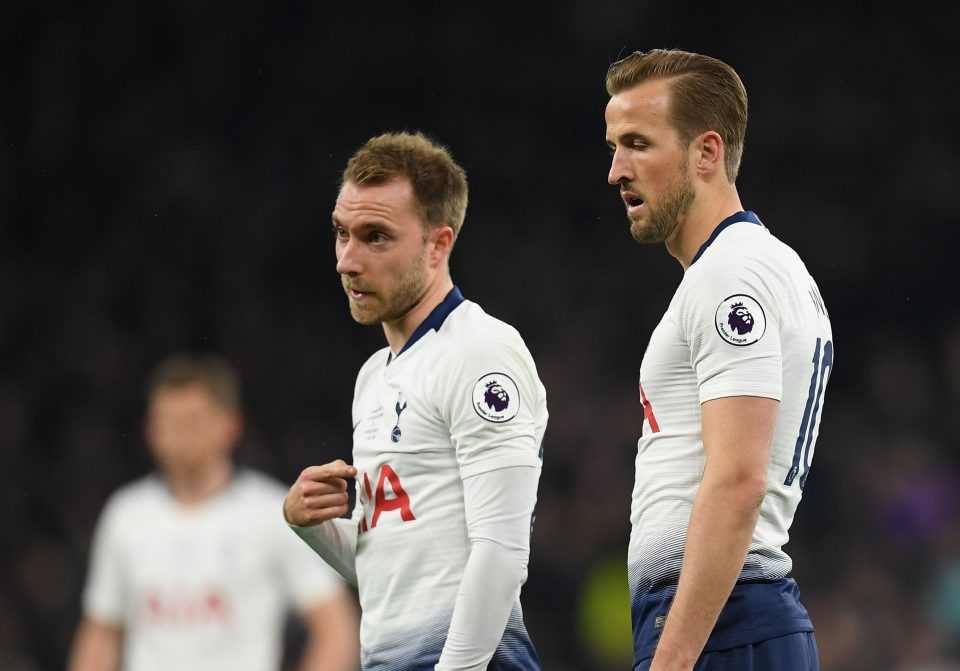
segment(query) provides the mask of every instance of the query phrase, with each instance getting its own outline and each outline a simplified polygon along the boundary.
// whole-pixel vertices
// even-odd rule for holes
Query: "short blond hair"
[[[676,49],[656,49],[646,52],[637,51],[611,64],[606,75],[606,91],[612,96],[652,79],[666,79],[670,87],[669,114],[682,142],[686,145],[698,135],[709,130],[716,131],[722,139],[725,150],[725,172],[730,182],[734,183],[738,173],[743,151],[748,114],[748,99],[744,85],[734,69],[722,61],[708,56]]]
[[[425,223],[430,227],[450,226],[456,238],[464,222],[468,198],[468,187],[465,170],[455,162],[448,149],[420,133],[397,132],[384,134],[371,138],[351,156],[342,175],[341,187],[349,181],[357,186],[382,184],[398,178],[407,178],[411,182],[418,212]]]

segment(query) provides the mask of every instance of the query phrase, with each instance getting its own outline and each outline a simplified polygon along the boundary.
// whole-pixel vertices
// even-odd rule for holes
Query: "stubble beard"
[[[383,291],[378,291],[375,296],[368,296],[365,304],[349,299],[350,312],[355,321],[363,325],[368,325],[399,320],[418,304],[426,292],[426,256],[425,249],[412,259],[410,265],[395,277],[391,285]],[[347,276],[342,276],[342,282],[349,298],[349,284]]]
[[[686,161],[681,166],[677,179],[671,186],[670,190],[664,196],[663,202],[657,206],[647,205],[647,220],[644,224],[639,220],[631,219],[630,232],[637,243],[663,243],[671,239],[681,222],[685,219],[695,200],[695,192],[687,172],[688,165]]]

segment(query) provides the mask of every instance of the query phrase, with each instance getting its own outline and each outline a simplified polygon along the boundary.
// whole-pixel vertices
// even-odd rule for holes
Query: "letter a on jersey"
[[[369,476],[364,472],[363,479],[363,488],[366,495],[363,502],[365,509],[372,499],[374,506],[373,516],[368,529],[366,521],[366,509],[360,524],[359,531],[363,532],[376,527],[382,513],[399,510],[402,521],[411,521],[417,519],[412,511],[409,497],[402,485],[399,477],[390,465],[384,464],[381,468],[375,493],[371,491]],[[387,498],[385,491],[385,482],[389,482],[394,497]]]

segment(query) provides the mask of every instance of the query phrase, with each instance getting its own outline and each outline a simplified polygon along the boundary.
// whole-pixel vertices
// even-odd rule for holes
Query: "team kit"
[[[632,670],[813,671],[820,669],[814,631],[784,547],[811,468],[834,357],[830,317],[819,288],[797,253],[741,202],[735,186],[746,126],[747,91],[729,64],[687,51],[660,49],[632,54],[612,64],[607,74],[606,143],[611,155],[608,181],[623,202],[631,235],[639,243],[663,244],[684,271],[663,318],[651,333],[640,363],[635,409],[644,418],[636,449],[634,486],[628,514],[632,528],[626,557],[634,652]],[[449,261],[467,214],[467,176],[447,148],[422,133],[381,134],[366,141],[347,162],[331,217],[337,267],[351,315],[358,323],[383,328],[386,345],[372,354],[357,374],[352,405],[352,445],[334,462],[308,465],[282,496],[255,479],[244,481],[260,495],[273,491],[282,528],[316,562],[326,565],[359,593],[359,661],[364,671],[540,670],[542,666],[521,609],[548,425],[547,393],[519,329],[494,317],[464,295],[452,279]],[[121,621],[124,585],[106,585],[105,568],[94,568],[89,612]],[[163,615],[149,611],[126,631],[148,628]],[[329,590],[321,575],[312,590]],[[124,516],[113,505],[111,526]],[[143,496],[160,497],[153,482]]]

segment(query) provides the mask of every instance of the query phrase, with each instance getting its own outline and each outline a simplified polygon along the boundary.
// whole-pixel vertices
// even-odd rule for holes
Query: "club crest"
[[[517,415],[520,404],[519,392],[515,383],[510,377],[502,373],[490,373],[480,378],[474,386],[472,394],[472,401],[474,409],[480,417],[490,422],[499,423],[508,421]]]
[[[395,411],[397,415],[397,420],[395,425],[391,432],[391,442],[398,443],[402,435],[402,432],[399,425],[401,415],[407,407],[407,403],[403,392],[399,392],[397,401],[395,407]]]
[[[755,343],[763,336],[766,326],[765,314],[760,304],[753,297],[743,294],[737,294],[728,297],[721,302],[716,311],[715,322],[717,332],[727,342],[736,346],[746,346]]]

